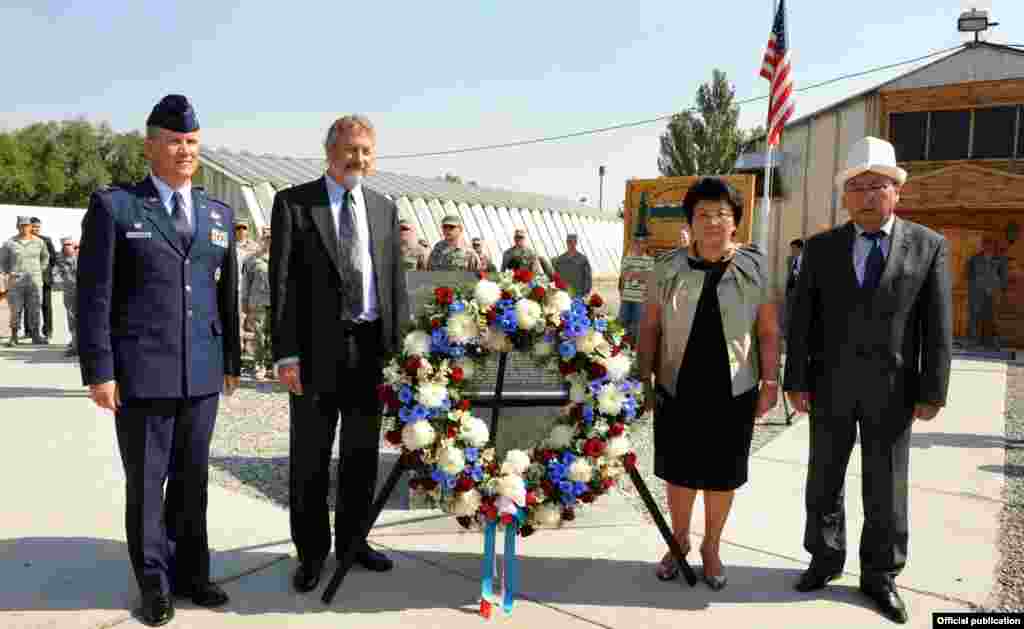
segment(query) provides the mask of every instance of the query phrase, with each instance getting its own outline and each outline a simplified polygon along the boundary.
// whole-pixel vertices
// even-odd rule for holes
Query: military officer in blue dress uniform
[[[141,619],[153,627],[169,622],[174,614],[172,596],[190,598],[197,606],[222,606],[229,597],[209,579],[210,556],[206,523],[209,448],[221,391],[232,395],[240,372],[240,342],[237,263],[233,210],[190,184],[199,158],[199,120],[186,97],[172,94],[159,101],[148,118],[144,150],[152,174],[137,185],[103,188],[92,195],[83,223],[78,272],[78,336],[82,376],[96,405],[114,412],[118,442],[126,477],[126,530],[131,563],[142,594]]]

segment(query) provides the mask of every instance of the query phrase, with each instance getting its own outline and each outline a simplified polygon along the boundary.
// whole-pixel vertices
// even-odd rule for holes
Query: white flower
[[[553,354],[554,350],[554,344],[540,340],[534,345],[533,352],[537,358],[544,358]]]
[[[498,478],[495,489],[497,494],[507,497],[519,506],[524,506],[526,498],[526,490],[525,483],[522,477],[517,475],[505,475]]]
[[[631,451],[632,446],[627,436],[621,435],[612,438],[608,440],[606,450],[607,456],[617,458],[623,456]]]
[[[425,331],[416,330],[408,334],[405,338],[403,346],[405,353],[409,355],[417,355],[425,357],[430,355],[431,338]]]
[[[550,447],[556,449],[566,448],[570,446],[575,436],[575,429],[569,425],[563,424],[556,424],[552,428],[547,440]]]
[[[608,383],[603,386],[597,396],[598,410],[603,414],[612,416],[616,416],[620,414],[622,410],[622,404],[625,400],[625,395],[619,391],[617,385],[613,383]]]
[[[444,472],[450,475],[456,475],[464,470],[466,463],[464,454],[462,450],[454,447],[445,447],[440,452],[438,456],[438,467]]]
[[[466,343],[476,338],[479,334],[479,330],[476,317],[464,311],[450,316],[448,320],[447,329],[448,338],[455,343]]]
[[[498,301],[501,295],[501,289],[496,283],[485,279],[478,282],[474,290],[474,297],[481,310],[485,310]]]
[[[577,351],[584,354],[590,354],[594,352],[599,344],[603,339],[602,335],[593,330],[589,330],[586,334],[576,338],[576,343]]]
[[[490,350],[497,352],[506,352],[511,351],[512,347],[511,341],[505,333],[494,327],[489,327],[483,338],[483,345]]]
[[[571,466],[568,472],[569,479],[575,482],[589,482],[593,473],[592,465],[584,458],[580,457],[575,460]]]
[[[620,382],[628,376],[631,368],[631,361],[629,357],[621,353],[603,360],[603,364],[607,370],[609,378],[614,382]]]
[[[516,515],[518,511],[518,506],[515,500],[507,496],[501,495],[496,502],[496,506],[499,514],[503,514]],[[524,502],[525,500],[525,491],[524,493]]]
[[[401,382],[403,374],[401,369],[396,360],[392,360],[383,370],[383,374],[384,382],[391,385]]]
[[[530,459],[526,452],[519,450],[510,450],[507,453],[501,469],[502,474],[508,474],[523,475],[530,466]]]
[[[403,445],[407,450],[412,451],[418,450],[426,447],[434,442],[436,435],[435,430],[428,421],[419,421],[412,423],[406,424],[401,433]]]
[[[453,511],[455,516],[471,516],[475,515],[481,504],[481,495],[475,488],[456,494],[453,505]]]
[[[417,397],[418,401],[426,407],[431,408],[437,408],[441,406],[447,394],[447,388],[444,384],[436,383],[421,383],[418,388]]]
[[[570,309],[572,301],[570,295],[565,291],[560,290],[548,292],[545,305],[545,311],[549,314],[559,314]]]
[[[535,521],[537,525],[550,527],[557,526],[561,521],[561,509],[554,504],[546,503],[535,509],[533,513]]]
[[[481,419],[467,414],[463,416],[460,427],[459,437],[472,447],[480,447],[485,446],[489,439],[489,429],[487,424]]]
[[[542,314],[540,305],[536,302],[530,299],[521,299],[515,306],[516,315],[519,328],[525,330],[530,330],[535,327]]]

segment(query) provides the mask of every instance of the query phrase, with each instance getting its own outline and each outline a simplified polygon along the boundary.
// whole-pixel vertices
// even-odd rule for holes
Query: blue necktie
[[[873,291],[878,287],[882,274],[885,262],[881,246],[881,239],[884,235],[883,231],[868,233],[866,232],[861,235],[872,242],[872,247],[868,255],[865,265],[862,284],[863,288]]]
[[[192,229],[190,224],[185,215],[184,207],[184,200],[180,192],[175,191],[173,194],[173,201],[172,216],[176,232],[181,239],[185,249],[190,248],[192,237]]]

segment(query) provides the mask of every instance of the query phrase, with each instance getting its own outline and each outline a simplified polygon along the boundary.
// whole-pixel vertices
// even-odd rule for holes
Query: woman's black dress
[[[742,486],[748,480],[748,466],[758,387],[733,397],[728,353],[721,318],[717,287],[730,261],[708,263],[690,259],[691,268],[705,270],[706,275],[679,372],[676,390],[670,393],[659,386],[660,400],[655,409],[654,428],[655,475],[669,483],[693,489],[728,491]]]

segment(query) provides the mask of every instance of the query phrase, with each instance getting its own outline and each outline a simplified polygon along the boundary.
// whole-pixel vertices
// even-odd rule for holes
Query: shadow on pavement
[[[0,349],[0,359],[5,359],[23,362],[29,364],[58,364],[62,363],[77,364],[77,358],[64,356],[68,348],[63,345],[48,345],[44,346],[20,345],[14,348],[8,348],[5,343]]]
[[[4,399],[25,398],[81,398],[88,399],[88,393],[85,389],[77,390],[71,390],[64,388],[46,387],[2,386],[0,386],[0,400]]]
[[[942,447],[977,448],[1008,448],[1013,449],[1021,447],[1020,441],[1014,440],[1008,440],[1003,437],[988,435],[941,433],[927,432],[929,433],[912,433],[910,447],[921,448]]]
[[[1024,465],[1012,464],[1008,464],[1004,465],[985,465],[977,467],[979,470],[1001,475],[1007,478],[1020,478],[1024,477]]]

